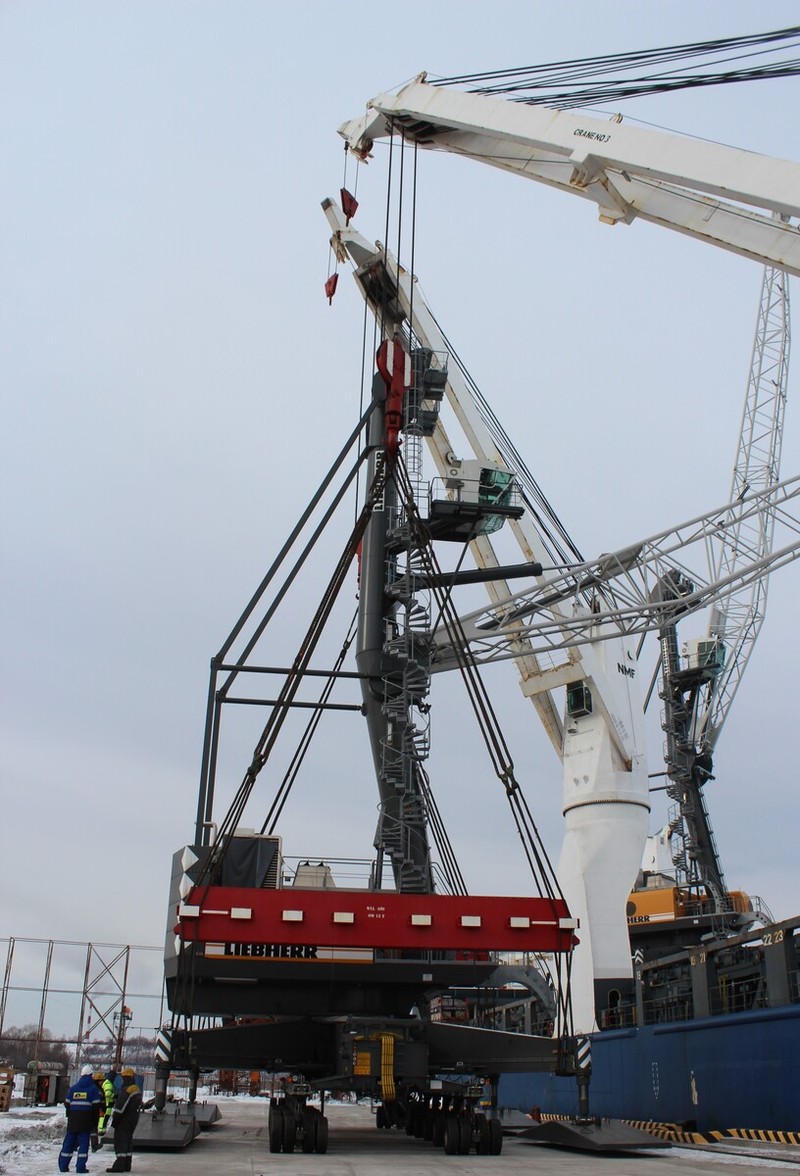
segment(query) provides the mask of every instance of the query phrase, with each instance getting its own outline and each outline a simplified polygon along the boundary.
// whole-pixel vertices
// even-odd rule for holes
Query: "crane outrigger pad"
[[[609,1153],[670,1147],[670,1143],[617,1120],[609,1119],[594,1119],[588,1121],[574,1120],[552,1120],[534,1123],[522,1128],[503,1125],[504,1133],[531,1143],[574,1150]]]
[[[201,1131],[207,1130],[222,1118],[222,1115],[217,1104],[213,1103],[203,1102],[204,1103],[186,1104],[186,1113],[193,1113]]]

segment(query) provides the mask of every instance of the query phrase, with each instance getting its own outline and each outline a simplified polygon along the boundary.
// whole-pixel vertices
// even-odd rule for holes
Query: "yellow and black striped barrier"
[[[650,1121],[620,1120],[628,1125],[670,1142],[697,1145],[725,1143],[740,1140],[800,1146],[800,1131],[729,1128],[724,1131],[712,1131],[704,1133],[687,1130],[675,1123],[661,1123]],[[566,1116],[552,1114],[542,1114],[541,1121],[558,1121]]]
[[[704,1133],[684,1130],[679,1124],[658,1123],[643,1121],[623,1120],[628,1124],[663,1138],[672,1140],[677,1143],[711,1144],[742,1140],[776,1144],[800,1146],[800,1131],[785,1131],[754,1129],[743,1129],[731,1128],[724,1131],[711,1131]]]
[[[800,1131],[780,1131],[749,1129],[730,1129],[725,1132],[711,1132],[710,1135],[716,1143],[730,1139],[743,1139],[771,1143],[789,1144],[800,1147]]]

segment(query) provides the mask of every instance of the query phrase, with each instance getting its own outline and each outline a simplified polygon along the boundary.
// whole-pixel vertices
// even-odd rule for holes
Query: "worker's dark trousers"
[[[131,1126],[123,1123],[114,1127],[114,1134],[115,1164],[111,1170],[119,1172],[131,1172],[132,1160],[132,1141],[136,1123]]]

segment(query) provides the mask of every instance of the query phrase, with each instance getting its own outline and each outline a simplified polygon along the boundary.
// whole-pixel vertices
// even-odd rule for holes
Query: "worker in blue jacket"
[[[67,1119],[67,1129],[58,1160],[60,1172],[69,1172],[72,1155],[77,1146],[76,1173],[86,1173],[91,1134],[97,1133],[97,1125],[103,1101],[103,1097],[92,1076],[94,1068],[90,1065],[85,1065],[77,1082],[70,1086],[65,1099],[65,1104]]]

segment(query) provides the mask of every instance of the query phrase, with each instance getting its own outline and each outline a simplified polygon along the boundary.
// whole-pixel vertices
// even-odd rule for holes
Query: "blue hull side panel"
[[[596,1034],[592,1037],[591,1113],[602,1117],[676,1123],[695,1121],[699,1131],[745,1128],[772,1130],[800,1130],[800,1004],[775,1009]],[[543,1074],[502,1075],[499,1090],[499,1105],[527,1112],[535,1105],[543,1112],[569,1115],[577,1113],[576,1081]]]

